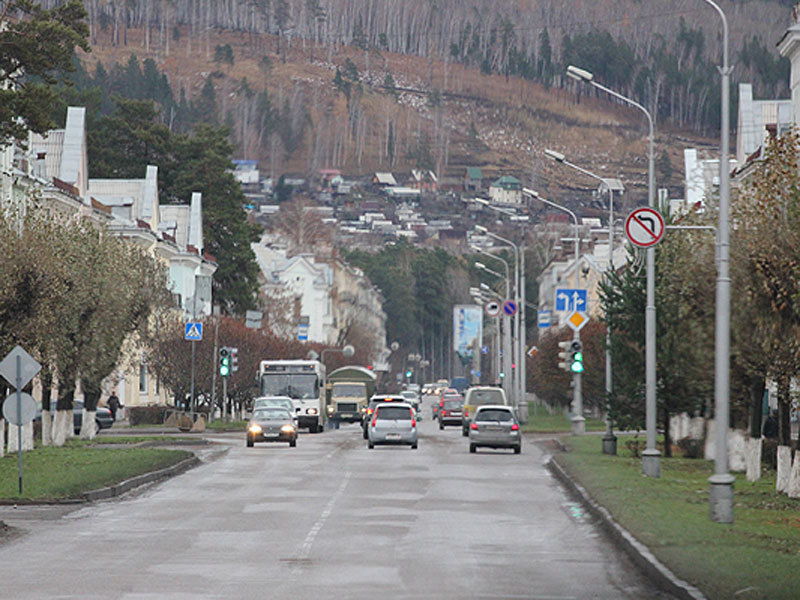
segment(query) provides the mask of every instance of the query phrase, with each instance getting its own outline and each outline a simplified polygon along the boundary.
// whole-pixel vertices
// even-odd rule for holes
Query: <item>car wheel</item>
[[[521,445],[519,446],[514,447],[514,453],[516,454],[520,454],[521,452]]]
[[[464,428],[462,428],[462,436],[464,437],[468,437],[468,429]]]
[[[293,439],[289,441],[289,446],[292,447],[296,447],[296,439]]]
[[[477,446],[475,445],[477,444],[470,444],[470,445],[469,449],[470,453],[476,453]]]
[[[96,433],[99,433],[103,428],[100,422],[101,421],[96,420],[95,422],[96,426]]]
[[[418,449],[418,443],[417,445],[416,443],[411,445],[411,449]]]
[[[254,445],[254,440],[248,438],[246,442],[246,446],[249,447],[253,447]]]
[[[368,432],[365,430],[364,429],[363,435],[363,439],[368,439]]]
[[[372,442],[368,442],[368,448],[370,449],[374,449],[374,443]]]
[[[439,429],[442,430],[444,429],[444,425],[441,421],[439,424]]]

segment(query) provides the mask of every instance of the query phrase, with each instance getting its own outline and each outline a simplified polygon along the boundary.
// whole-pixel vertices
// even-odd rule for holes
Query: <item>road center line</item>
[[[293,574],[297,574],[302,571],[302,562],[309,556],[316,537],[330,516],[337,501],[343,494],[348,484],[352,472],[346,471],[344,477],[338,488],[326,505],[319,517],[310,530],[305,539],[296,558]]]

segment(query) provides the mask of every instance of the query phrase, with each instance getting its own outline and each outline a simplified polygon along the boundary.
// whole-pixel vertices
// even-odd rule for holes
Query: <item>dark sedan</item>
[[[98,432],[103,429],[110,428],[115,423],[111,412],[107,407],[96,407],[95,417],[96,431]],[[73,403],[73,424],[75,435],[81,431],[84,408],[83,401],[75,400]],[[41,416],[42,412],[41,407],[37,411],[35,421],[41,421]],[[51,403],[51,418],[54,418],[55,408]]]

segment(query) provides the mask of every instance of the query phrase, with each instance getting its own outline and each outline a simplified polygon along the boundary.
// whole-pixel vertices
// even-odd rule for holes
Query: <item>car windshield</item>
[[[463,407],[461,401],[455,400],[446,400],[444,403],[443,408],[447,410],[459,410]]]
[[[334,398],[341,397],[365,397],[365,386],[362,384],[334,384],[332,394]]]
[[[379,420],[411,420],[411,412],[408,407],[398,406],[383,406],[378,409],[376,418]]]
[[[295,399],[305,399],[316,398],[318,395],[317,378],[315,374],[298,374],[276,373],[263,374],[261,381],[261,393],[266,396],[285,396]]]
[[[489,389],[487,390],[472,390],[469,394],[468,404],[475,406],[477,405],[496,404],[505,404],[502,390],[498,389]]]
[[[476,421],[492,421],[507,422],[512,420],[512,415],[510,411],[498,409],[488,409],[486,410],[482,410],[478,412],[475,418]]]
[[[268,398],[261,398],[255,400],[254,409],[264,407],[272,407],[270,406],[287,408],[292,405],[291,400],[286,399]]]
[[[291,416],[287,410],[282,408],[264,408],[255,411],[253,414],[253,419],[261,421],[270,420],[290,420]]]

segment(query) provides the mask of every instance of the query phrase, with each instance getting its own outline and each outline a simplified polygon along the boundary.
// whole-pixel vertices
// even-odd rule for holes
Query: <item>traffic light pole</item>
[[[228,377],[224,376],[222,379],[222,394],[223,416],[223,420],[227,422],[227,385]]]
[[[573,435],[585,435],[585,419],[583,415],[582,398],[582,373],[573,371],[573,414],[571,418],[571,430]],[[573,337],[573,344],[576,342],[581,345],[579,332],[576,330]]]

